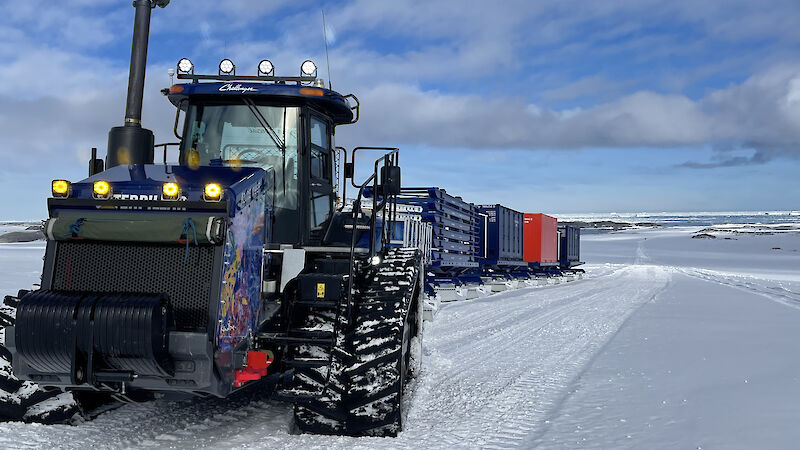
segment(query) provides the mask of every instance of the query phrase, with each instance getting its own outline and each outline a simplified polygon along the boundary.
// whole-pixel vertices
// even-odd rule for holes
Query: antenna
[[[329,57],[328,50],[327,29],[325,19],[324,9],[321,9],[322,14],[323,30],[323,35],[325,47],[325,51],[327,68],[329,85],[329,89],[333,90],[332,89],[332,82],[331,77]]]

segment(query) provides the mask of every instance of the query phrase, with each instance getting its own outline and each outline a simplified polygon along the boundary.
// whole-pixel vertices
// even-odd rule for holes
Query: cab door
[[[334,197],[332,175],[333,170],[331,148],[332,150],[332,133],[333,125],[329,119],[322,115],[312,111],[308,116],[309,144],[309,154],[310,158],[309,173],[310,177],[308,222],[309,234],[309,244],[314,245],[320,245],[333,208]]]

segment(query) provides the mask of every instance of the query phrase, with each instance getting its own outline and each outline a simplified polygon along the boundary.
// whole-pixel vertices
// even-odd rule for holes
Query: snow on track
[[[544,430],[552,413],[568,395],[574,381],[637,308],[657,295],[669,284],[671,269],[654,266],[594,266],[585,280],[553,286],[511,291],[476,300],[447,304],[425,331],[422,375],[414,385],[404,431],[396,438],[351,438],[292,434],[291,406],[253,394],[230,400],[157,401],[136,405],[127,405],[78,426],[46,426],[26,424],[0,424],[0,447],[119,448],[127,447],[178,448],[229,447],[256,448],[458,448],[530,446]]]
[[[550,288],[509,292],[478,301],[448,305],[425,336],[428,354],[424,362],[423,374],[404,436],[428,436],[423,445],[437,447],[469,446],[502,448],[516,445],[529,446],[548,421],[549,414],[565,397],[573,379],[578,377],[593,357],[610,339],[630,314],[665,288],[670,278],[668,270],[652,266],[632,266],[619,269],[605,276]]]
[[[727,286],[733,287],[767,297],[782,304],[795,308],[800,309],[800,282],[791,280],[769,279],[744,273],[733,273],[714,270],[699,269],[693,268],[675,268],[680,272],[693,277]]]

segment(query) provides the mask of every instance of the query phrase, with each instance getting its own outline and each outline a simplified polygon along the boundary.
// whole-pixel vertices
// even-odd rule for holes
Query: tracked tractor
[[[137,0],[125,123],[110,130],[105,160],[91,156],[88,178],[78,181],[54,180],[44,230],[47,237],[41,285],[6,297],[0,310],[0,419],[60,423],[102,404],[166,397],[227,397],[242,390],[272,388],[274,397],[293,402],[296,426],[304,432],[358,435],[395,435],[402,427],[403,390],[419,363],[424,275],[419,249],[392,247],[388,235],[401,185],[397,149],[357,148],[349,152],[333,146],[335,128],[358,121],[359,101],[326,88],[311,61],[303,62],[299,76],[275,76],[271,61],[261,61],[249,76],[228,59],[221,61],[217,74],[198,75],[188,58],[177,63],[177,83],[162,91],[176,109],[175,144],[154,145],[153,133],[140,125],[151,11],[169,1]],[[356,181],[354,171],[356,155],[368,154],[380,154],[368,174]],[[346,202],[346,184],[351,184],[353,201]],[[169,151],[179,163],[167,164]]]

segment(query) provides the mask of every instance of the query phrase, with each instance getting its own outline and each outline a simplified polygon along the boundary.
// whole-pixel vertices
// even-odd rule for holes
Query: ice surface
[[[127,406],[104,413],[92,421],[73,426],[44,426],[16,423],[0,424],[0,448],[37,447],[80,448],[493,448],[793,448],[800,438],[800,405],[800,251],[800,235],[794,232],[766,235],[719,233],[716,239],[690,239],[702,226],[629,231],[583,237],[582,250],[588,274],[582,280],[505,292],[482,298],[441,304],[435,320],[426,324],[420,378],[412,385],[404,431],[396,438],[350,438],[292,434],[291,406],[254,394],[226,400],[159,401]],[[0,244],[0,292],[10,293],[38,282],[43,244]]]
[[[796,448],[800,433],[797,426],[800,410],[800,361],[794,356],[800,354],[800,315],[780,304],[758,298],[747,292],[681,274],[675,274],[668,290],[636,312],[585,373],[572,384],[564,401],[555,411],[548,428],[536,441],[544,448],[745,448]]]

